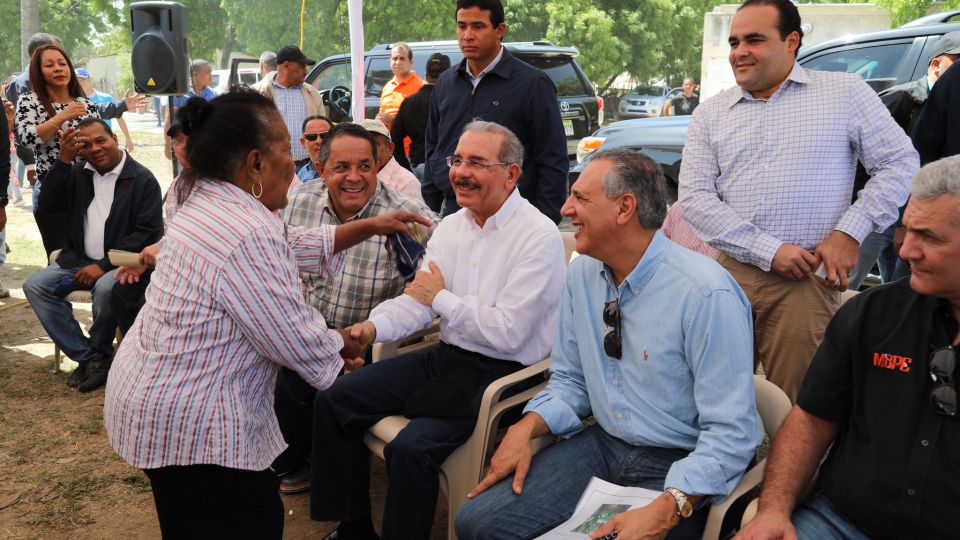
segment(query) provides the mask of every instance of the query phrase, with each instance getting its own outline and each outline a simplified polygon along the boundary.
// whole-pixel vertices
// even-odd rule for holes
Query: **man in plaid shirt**
[[[323,180],[305,184],[290,193],[288,206],[283,210],[282,217],[290,225],[313,227],[324,224],[336,225],[401,210],[428,217],[436,223],[440,220],[424,203],[384,187],[377,179],[376,142],[371,134],[360,125],[345,123],[334,127],[325,135],[319,158]],[[402,273],[398,270],[396,256],[387,249],[387,237],[377,235],[346,250],[343,273],[331,278],[324,278],[317,274],[301,272],[306,301],[321,312],[330,327],[344,328],[367,319],[370,310],[381,302],[401,294],[405,283]],[[289,447],[274,463],[274,468],[281,476],[281,491],[287,494],[309,490],[312,416],[313,401],[316,390],[291,371],[285,370],[278,379],[275,406],[280,426]],[[422,240],[424,246],[429,237],[428,233]]]

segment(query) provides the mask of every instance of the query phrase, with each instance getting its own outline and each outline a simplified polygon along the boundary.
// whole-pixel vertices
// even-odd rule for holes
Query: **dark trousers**
[[[386,416],[400,414],[405,408],[408,398],[430,381],[445,379],[452,366],[477,363],[476,388],[465,398],[474,413],[472,418],[415,417],[385,448],[388,484],[381,536],[384,540],[405,538],[421,540],[430,536],[439,489],[438,469],[449,455],[468,439],[474,428],[476,414],[484,389],[493,381],[521,368],[521,364],[486,358],[442,343],[436,349],[379,362],[342,376],[328,389],[317,393],[315,402],[310,517],[321,521],[344,521],[370,518],[369,483],[369,452],[362,441],[364,431]]]
[[[282,539],[284,520],[283,505],[278,492],[278,479],[270,470],[252,471],[233,469],[215,465],[190,465],[186,466],[172,466],[143,470],[150,479],[163,538],[170,540],[224,538],[278,540]]]
[[[124,284],[118,283],[114,285],[111,295],[110,304],[119,329],[122,334],[126,334],[134,322],[145,301],[145,291],[150,281],[152,270],[147,270],[140,278],[139,283]]]
[[[279,474],[296,471],[309,462],[312,450],[313,416],[313,409],[316,390],[292,370],[282,369],[278,375],[275,391],[274,407],[281,432],[288,446],[275,460],[272,468]]]

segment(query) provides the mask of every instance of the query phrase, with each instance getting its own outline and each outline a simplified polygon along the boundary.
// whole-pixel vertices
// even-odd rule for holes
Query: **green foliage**
[[[21,71],[22,67],[20,61],[20,6],[18,0],[0,0],[0,21],[5,21],[0,26],[0,79],[5,80],[13,73]]]
[[[960,8],[960,0],[944,0],[940,1],[928,0],[876,0],[877,5],[884,7],[890,10],[891,20],[891,27],[896,27],[915,19],[924,16],[930,12],[932,7],[936,6],[936,11],[946,11]]]

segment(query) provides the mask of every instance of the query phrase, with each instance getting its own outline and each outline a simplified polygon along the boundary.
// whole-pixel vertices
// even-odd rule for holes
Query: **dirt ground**
[[[108,444],[102,422],[103,389],[84,395],[66,386],[66,378],[76,364],[63,356],[61,373],[53,374],[54,347],[24,298],[21,287],[24,280],[47,263],[31,212],[27,190],[23,204],[8,206],[7,240],[12,250],[0,271],[0,281],[11,290],[11,298],[0,299],[0,539],[151,539],[160,538],[149,482],[143,473],[122,461]],[[137,146],[132,156],[153,171],[165,190],[172,177],[170,163],[163,160],[160,131],[151,115],[125,114]],[[284,539],[323,538],[336,524],[310,521],[308,511],[309,493],[283,496],[286,513]],[[386,474],[381,462],[375,460],[371,493],[375,512],[382,508]],[[444,497],[441,493],[432,539],[445,538],[447,516]],[[73,311],[84,328],[90,327],[90,304],[76,304]],[[380,527],[378,514],[373,521]]]

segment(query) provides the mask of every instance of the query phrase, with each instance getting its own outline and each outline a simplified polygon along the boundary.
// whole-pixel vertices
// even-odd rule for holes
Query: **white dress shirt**
[[[556,333],[559,302],[564,285],[565,262],[562,240],[556,225],[542,214],[514,190],[496,214],[488,219],[481,229],[470,210],[462,209],[442,220],[427,245],[421,269],[429,271],[429,262],[435,262],[444,276],[445,288],[436,295],[430,308],[406,294],[382,303],[372,310],[370,319],[377,329],[377,341],[393,341],[427,327],[438,314],[441,318],[440,336],[444,342],[497,359],[513,360],[528,366],[548,356]]]
[[[113,201],[116,182],[125,164],[127,153],[121,150],[122,158],[116,167],[102,175],[88,162],[83,168],[93,171],[93,177],[94,197],[87,209],[84,221],[84,249],[87,257],[94,260],[101,260],[104,256],[104,238],[105,222],[109,216]]]

